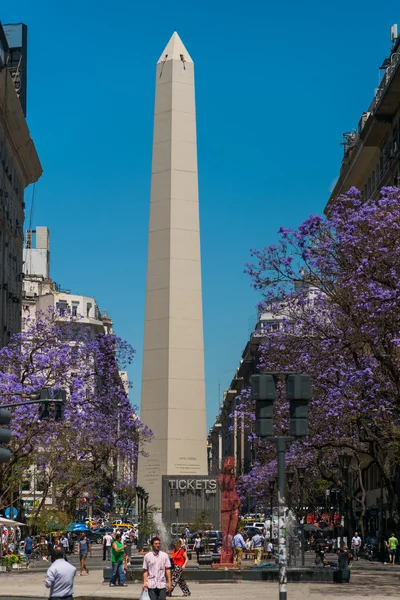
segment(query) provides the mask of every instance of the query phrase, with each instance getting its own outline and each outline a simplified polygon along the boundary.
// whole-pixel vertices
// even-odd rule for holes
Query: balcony
[[[369,111],[373,112],[376,117],[392,117],[397,110],[400,93],[400,71],[399,67],[400,63],[400,52],[393,52],[390,57],[390,64],[386,69],[385,74],[377,90],[375,97],[370,106]]]

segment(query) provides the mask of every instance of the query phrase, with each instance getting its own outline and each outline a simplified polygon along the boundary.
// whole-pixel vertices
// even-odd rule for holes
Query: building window
[[[36,479],[36,491],[43,492],[44,490],[45,485],[45,481],[43,476],[38,476]]]
[[[68,311],[68,304],[66,300],[60,300],[57,304],[56,306],[61,316],[65,315]]]
[[[78,312],[79,302],[73,301],[72,304],[72,316],[75,317],[77,316]]]
[[[29,475],[27,475],[22,478],[21,489],[23,491],[30,491],[30,479]]]
[[[86,306],[86,316],[89,317],[90,317],[90,313],[92,308],[92,303],[87,303]]]

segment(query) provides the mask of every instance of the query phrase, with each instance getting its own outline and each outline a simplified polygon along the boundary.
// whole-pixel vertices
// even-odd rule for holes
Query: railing
[[[372,112],[377,108],[397,68],[400,61],[400,53],[398,52],[392,54],[390,59],[391,61],[390,65],[386,68],[385,74],[376,92],[375,97],[372,102],[368,110]]]

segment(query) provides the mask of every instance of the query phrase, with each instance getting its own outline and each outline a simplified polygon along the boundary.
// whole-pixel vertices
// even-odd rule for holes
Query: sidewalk
[[[325,600],[341,600],[349,598],[353,600],[385,600],[399,597],[399,571],[395,569],[391,572],[380,573],[372,572],[352,572],[352,582],[346,585],[322,584],[288,584],[288,600],[319,600],[325,596]],[[248,597],[263,598],[278,600],[279,596],[278,584],[266,582],[228,583],[200,583],[190,582],[191,600],[243,600]],[[137,584],[131,584],[126,588],[110,588],[108,584],[103,584],[101,571],[92,571],[88,576],[76,577],[74,598],[84,600],[91,598],[117,600],[121,599],[138,600],[141,593],[141,586]],[[44,573],[0,573],[0,599],[19,598],[24,599],[33,598],[44,599],[48,598],[48,592],[44,585]],[[179,589],[174,591],[174,598],[183,597]]]

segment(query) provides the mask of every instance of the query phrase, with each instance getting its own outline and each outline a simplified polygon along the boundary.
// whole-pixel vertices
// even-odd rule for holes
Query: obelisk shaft
[[[139,483],[150,494],[149,503],[161,508],[161,475],[207,475],[202,300],[196,132],[194,81],[194,65],[178,35],[174,34],[157,64],[153,148],[145,323],[142,381],[141,418],[153,431],[154,437],[147,450],[150,456],[139,461]]]

